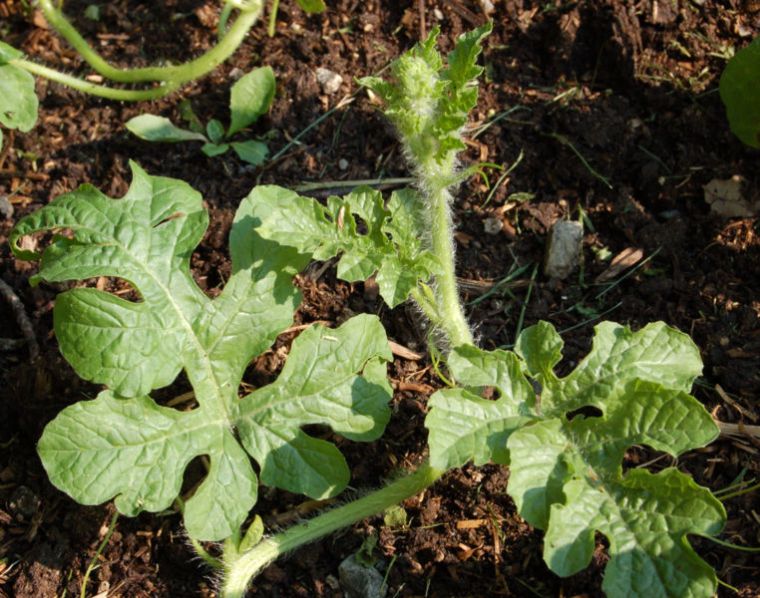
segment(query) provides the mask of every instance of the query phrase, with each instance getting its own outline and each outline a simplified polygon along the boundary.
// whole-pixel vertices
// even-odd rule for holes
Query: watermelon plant
[[[625,451],[640,443],[675,456],[713,441],[719,432],[710,415],[689,392],[702,366],[697,346],[685,335],[659,322],[637,331],[607,321],[597,326],[591,351],[565,378],[554,373],[562,357],[562,340],[551,324],[542,322],[521,332],[514,351],[487,351],[476,347],[456,289],[451,208],[454,189],[468,172],[457,167],[467,115],[477,102],[478,57],[490,24],[462,36],[446,62],[436,49],[437,31],[394,63],[391,81],[368,79],[361,81],[383,99],[419,181],[419,189],[396,192],[386,202],[380,193],[365,187],[321,205],[280,186],[258,186],[240,203],[230,235],[232,274],[220,295],[212,300],[198,288],[188,267],[190,255],[207,226],[199,195],[183,182],[148,175],[134,164],[130,192],[117,201],[86,185],[21,220],[11,234],[12,249],[19,259],[40,259],[40,270],[31,282],[78,280],[104,275],[125,280],[140,297],[135,302],[92,288],[75,288],[58,295],[53,320],[62,352],[82,378],[107,386],[96,398],[67,407],[45,428],[38,450],[51,482],[80,502],[94,505],[115,497],[117,510],[128,515],[165,509],[176,501],[198,549],[202,540],[224,541],[221,559],[205,559],[221,568],[223,597],[243,597],[250,579],[277,557],[411,497],[432,484],[450,468],[492,462],[511,466],[508,491],[525,521],[545,532],[544,560],[557,575],[572,575],[590,563],[597,531],[608,537],[610,558],[602,587],[611,596],[713,596],[717,575],[690,546],[687,534],[713,536],[721,532],[726,516],[721,502],[676,467],[653,473],[643,468],[623,470]],[[260,517],[245,526],[261,483],[318,498],[335,496],[348,484],[350,472],[335,444],[305,433],[304,424],[323,424],[352,441],[378,439],[390,416],[386,363],[391,357],[385,333],[377,317],[360,314],[333,330],[313,325],[296,338],[278,380],[247,394],[239,391],[246,365],[289,326],[300,297],[291,280],[311,259],[325,259],[338,255],[338,276],[355,281],[374,275],[389,306],[412,298],[429,319],[455,385],[435,393],[428,403],[429,460],[402,478],[295,526],[264,538]],[[197,406],[181,410],[159,404],[149,393],[172,383],[182,369],[191,383]],[[191,495],[179,498],[183,473],[191,458],[208,456],[207,476]],[[43,231],[60,232],[40,256],[23,250],[20,238]],[[483,388],[496,389],[495,401],[482,397]],[[251,458],[260,465],[259,479],[254,473]]]
[[[7,128],[27,132],[34,126],[37,116],[38,103],[34,86],[34,76],[42,77],[91,95],[119,101],[139,101],[155,99],[165,96],[187,83],[205,76],[234,53],[264,10],[266,0],[224,0],[220,21],[218,43],[203,54],[183,64],[132,68],[118,68],[107,62],[82,36],[54,0],[37,0],[36,4],[51,27],[64,37],[93,70],[111,83],[147,86],[143,89],[121,88],[97,84],[37,63],[25,57],[22,52],[0,40],[0,123]],[[321,12],[326,8],[320,0],[296,0],[307,13]],[[239,14],[228,28],[227,24],[233,11]],[[0,131],[0,146],[3,138]]]
[[[254,123],[269,110],[275,94],[276,84],[274,73],[270,67],[260,67],[241,77],[231,88],[230,103],[231,122],[227,129],[218,119],[210,119],[204,128],[189,106],[185,104],[190,124],[190,130],[176,126],[167,118],[149,114],[140,115],[129,120],[126,124],[127,129],[141,139],[152,142],[172,143],[190,141],[202,141],[201,151],[209,157],[221,155],[232,149],[240,159],[254,166],[262,164],[269,154],[268,144],[263,140],[231,141],[232,136]]]

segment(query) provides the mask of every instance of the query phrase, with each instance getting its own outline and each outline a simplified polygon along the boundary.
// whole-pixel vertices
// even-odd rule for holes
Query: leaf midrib
[[[209,355],[198,338],[180,306],[175,301],[165,284],[159,280],[151,270],[129,250],[109,232],[108,234],[119,249],[136,265],[138,270],[142,270],[162,292],[167,302],[178,316],[181,326],[186,332],[193,345],[196,352],[202,363],[215,392],[217,405],[208,406],[203,400],[202,392],[197,395],[198,402],[204,407],[217,411],[221,410],[224,415],[224,422],[228,428],[232,428],[232,421],[218,380]],[[77,226],[75,230],[82,230],[92,234],[103,235],[103,231],[96,231],[88,226]],[[92,204],[91,207],[113,225],[113,221],[101,210]],[[152,254],[152,235],[147,234],[148,255]],[[173,244],[175,248],[179,238],[175,238]],[[74,215],[67,206],[66,210],[76,219]],[[191,285],[195,283],[190,275]]]

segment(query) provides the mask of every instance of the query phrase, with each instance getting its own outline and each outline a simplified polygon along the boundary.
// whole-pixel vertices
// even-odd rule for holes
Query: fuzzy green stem
[[[117,89],[92,83],[76,77],[62,73],[56,70],[25,59],[11,59],[9,63],[29,72],[91,95],[119,101],[143,101],[156,99],[167,95],[177,89],[177,84],[168,82],[162,85],[150,89],[140,90]]]
[[[420,492],[431,485],[440,478],[442,472],[433,468],[426,463],[414,472],[362,498],[326,512],[314,518],[264,540],[249,551],[230,563],[226,563],[227,573],[221,594],[222,598],[242,598],[251,579],[277,558],[306,544],[315,541],[340,529],[380,512]]]
[[[263,0],[253,0],[244,4],[235,3],[235,7],[242,11],[218,44],[199,57],[181,65],[158,67],[146,67],[131,69],[120,69],[113,66],[103,59],[87,42],[56,6],[52,0],[38,0],[38,4],[49,24],[68,41],[94,70],[112,81],[124,83],[154,82],[158,81],[170,83],[176,86],[202,77],[224,61],[239,47],[248,31],[261,14],[263,7]]]
[[[431,249],[441,263],[442,270],[436,278],[435,296],[438,304],[437,311],[440,317],[440,322],[452,347],[474,343],[471,331],[465,317],[458,290],[455,271],[454,232],[450,205],[452,197],[447,187],[434,183],[442,177],[431,176],[423,176],[423,187],[428,193],[431,234]],[[444,176],[451,176],[448,172]]]

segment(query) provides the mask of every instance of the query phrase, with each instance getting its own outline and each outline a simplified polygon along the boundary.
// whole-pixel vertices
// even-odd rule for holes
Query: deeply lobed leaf
[[[477,466],[490,462],[505,464],[509,462],[506,441],[512,431],[531,421],[535,396],[529,383],[521,374],[521,364],[515,354],[499,350],[491,352],[467,345],[452,349],[448,361],[450,372],[463,387],[443,390],[435,393],[429,401],[430,410],[425,423],[429,431],[430,460],[432,466],[442,470],[461,466],[471,459]],[[478,389],[488,386],[494,386],[499,394],[498,400],[487,400],[478,396]]]
[[[711,596],[717,583],[713,570],[696,555],[686,539],[686,534],[717,534],[726,518],[721,503],[687,476],[673,469],[654,475],[645,470],[623,473],[622,462],[628,448],[641,443],[676,456],[711,442],[719,433],[711,417],[688,392],[702,368],[698,350],[687,336],[658,322],[636,332],[608,321],[597,326],[592,350],[567,377],[559,378],[553,370],[562,358],[562,340],[551,325],[543,322],[524,331],[516,343],[517,354],[466,347],[454,348],[449,360],[450,372],[464,388],[439,391],[431,399],[427,420],[432,465],[442,468],[463,465],[466,461],[510,463],[509,491],[522,515],[530,524],[546,530],[545,560],[556,574],[570,575],[585,567],[593,556],[595,530],[610,538],[610,558],[604,588],[613,595],[642,596]],[[494,387],[500,397],[489,401],[478,396],[484,387]],[[589,408],[597,409],[601,415],[591,415]]]
[[[222,293],[212,301],[196,286],[189,269],[189,256],[205,232],[208,220],[199,195],[183,182],[150,176],[132,163],[133,183],[123,200],[110,199],[89,185],[55,199],[50,205],[20,221],[10,237],[16,255],[30,260],[40,256],[20,249],[20,237],[40,231],[67,230],[69,236],[57,238],[44,252],[36,281],[61,281],[113,275],[129,282],[141,298],[135,303],[92,288],[77,288],[59,295],[53,318],[63,353],[82,377],[109,387],[94,400],[81,402],[64,409],[46,428],[39,444],[40,457],[52,482],[83,504],[96,504],[115,496],[117,509],[128,515],[168,508],[179,492],[186,466],[195,456],[208,456],[209,473],[184,506],[185,523],[191,536],[201,540],[221,540],[237,531],[257,498],[257,481],[249,458],[258,460],[263,481],[317,498],[335,495],[348,483],[348,468],[335,445],[308,435],[300,427],[320,423],[353,440],[376,439],[388,421],[390,393],[383,361],[391,358],[383,328],[374,316],[358,316],[335,330],[311,328],[294,341],[286,366],[279,380],[239,400],[237,391],[246,365],[289,326],[300,297],[291,280],[308,258],[294,250],[262,239],[254,230],[256,221],[252,199],[242,201],[230,234],[232,274]],[[192,384],[198,407],[186,413],[157,405],[148,392],[171,383],[182,368]]]
[[[427,280],[439,267],[431,252],[423,249],[419,201],[411,190],[394,191],[386,207],[381,193],[366,187],[360,187],[344,198],[330,197],[326,206],[281,187],[256,187],[250,197],[254,208],[257,230],[262,237],[310,255],[315,259],[324,260],[340,254],[337,269],[338,277],[348,281],[363,281],[375,274],[381,296],[392,307],[406,300],[419,281]],[[367,231],[361,232],[358,217]]]

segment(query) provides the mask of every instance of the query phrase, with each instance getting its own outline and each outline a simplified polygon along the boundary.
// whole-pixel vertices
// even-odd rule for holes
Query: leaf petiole
[[[225,598],[241,598],[245,593],[249,580],[258,574],[265,567],[280,556],[361,520],[376,514],[417,494],[431,485],[440,478],[443,472],[425,463],[414,472],[362,498],[326,512],[314,518],[264,540],[232,562],[226,561],[227,573],[221,596]]]

